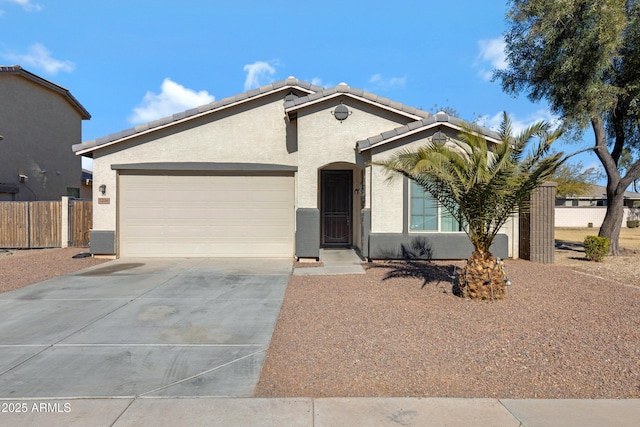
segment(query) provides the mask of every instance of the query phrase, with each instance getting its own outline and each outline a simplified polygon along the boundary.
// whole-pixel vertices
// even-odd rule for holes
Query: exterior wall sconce
[[[99,190],[103,196],[106,194],[106,186],[107,185],[103,184],[99,186]]]

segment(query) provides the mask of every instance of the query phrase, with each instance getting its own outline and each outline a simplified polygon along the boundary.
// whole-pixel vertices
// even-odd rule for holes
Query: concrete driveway
[[[35,397],[197,396],[250,396],[256,384],[280,309],[292,266],[290,260],[154,259],[127,259],[113,261],[69,275],[60,277],[0,295],[0,398]]]

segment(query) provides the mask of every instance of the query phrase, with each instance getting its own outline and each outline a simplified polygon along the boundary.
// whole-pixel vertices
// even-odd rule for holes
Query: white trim
[[[454,231],[442,231],[442,221],[443,209],[445,209],[441,203],[431,195],[431,196],[437,205],[437,230],[413,230],[411,226],[411,218],[412,214],[411,210],[412,192],[414,181],[410,180],[409,183],[408,202],[409,206],[408,207],[407,230],[409,234],[429,234],[436,233],[440,234],[445,233],[466,233],[462,230]],[[460,226],[459,222],[457,226]]]
[[[368,146],[363,148],[358,148],[358,151],[361,153],[365,151],[373,149],[387,144],[419,133],[423,131],[429,130],[435,128],[433,127],[445,126],[458,131],[462,131],[463,129],[461,126],[455,125],[449,122],[436,122],[429,124],[389,138],[374,144]],[[498,144],[502,143],[501,141],[483,134],[482,136],[488,141]]]
[[[337,92],[332,94],[285,109],[285,114],[289,114],[290,112],[294,112],[300,109],[321,103],[342,96],[346,96],[372,106],[390,111],[403,116],[408,117],[417,121],[422,119],[425,117],[418,115],[409,113],[380,103],[366,98],[358,96],[348,92]]]
[[[160,130],[195,119],[219,112],[229,108],[238,106],[282,91],[296,89],[311,94],[316,93],[307,89],[297,86],[282,86],[282,87],[237,101],[209,110],[176,120],[154,127],[136,132],[130,135],[97,145],[76,151],[75,155],[81,155],[119,143]],[[147,122],[140,127],[152,122]],[[160,120],[167,118],[168,117],[157,119]],[[194,108],[200,108],[201,106]]]

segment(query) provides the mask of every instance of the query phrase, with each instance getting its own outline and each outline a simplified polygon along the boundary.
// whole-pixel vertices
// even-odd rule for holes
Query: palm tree
[[[399,173],[413,180],[427,191],[460,222],[473,245],[474,251],[459,275],[459,289],[463,297],[475,299],[503,299],[506,295],[506,277],[503,266],[488,250],[504,223],[518,210],[527,210],[531,192],[552,176],[554,172],[566,159],[561,152],[550,154],[550,144],[561,136],[562,129],[552,130],[549,123],[542,121],[535,123],[514,137],[510,118],[504,113],[499,135],[500,143],[489,143],[477,125],[465,124],[457,139],[451,139],[444,143],[430,143],[416,151],[406,150],[399,152],[387,161],[375,163],[382,166],[390,173]],[[524,153],[531,140],[537,137],[538,142],[528,156]]]

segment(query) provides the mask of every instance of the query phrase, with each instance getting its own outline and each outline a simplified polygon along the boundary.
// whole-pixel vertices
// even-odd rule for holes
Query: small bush
[[[627,227],[630,228],[636,228],[640,226],[640,220],[627,220]]]
[[[591,236],[586,236],[583,243],[584,248],[585,252],[586,258],[591,261],[602,262],[605,256],[608,254],[610,246],[610,239],[605,237]]]

